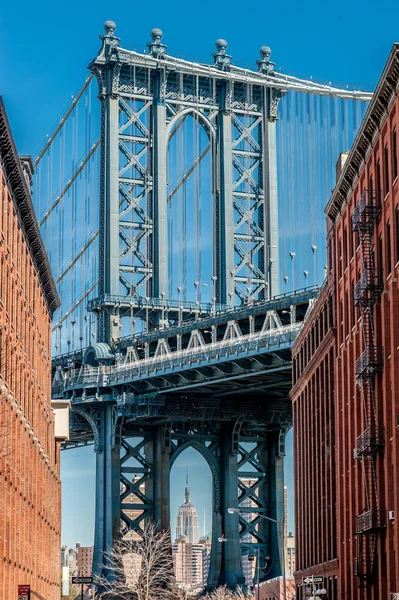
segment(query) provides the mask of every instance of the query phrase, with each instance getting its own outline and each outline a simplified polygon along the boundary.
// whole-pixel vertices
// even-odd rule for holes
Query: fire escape
[[[376,342],[374,323],[374,306],[383,289],[381,273],[376,269],[374,257],[373,236],[375,223],[381,211],[380,191],[365,190],[356,206],[352,218],[352,229],[357,232],[361,249],[363,273],[354,288],[354,303],[360,310],[363,344],[363,351],[356,361],[356,382],[360,389],[364,408],[364,419],[366,428],[358,438],[354,456],[362,463],[364,479],[366,503],[364,511],[356,517],[357,555],[355,559],[355,575],[359,578],[360,586],[366,586],[373,576],[376,566],[376,549],[377,539],[385,527],[385,516],[380,507],[376,471],[377,454],[383,452],[384,444],[384,428],[379,426],[375,400],[375,376],[381,372],[383,367],[383,350]]]

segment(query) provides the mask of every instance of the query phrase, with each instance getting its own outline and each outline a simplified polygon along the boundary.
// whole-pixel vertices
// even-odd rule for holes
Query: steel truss
[[[182,64],[172,69],[159,34],[150,45],[150,56],[143,56],[120,49],[113,23],[107,22],[101,51],[89,67],[97,78],[102,106],[102,166],[100,298],[91,302],[91,308],[99,313],[100,321],[99,341],[110,343],[119,338],[120,317],[131,316],[142,303],[141,298],[164,298],[168,289],[167,257],[170,249],[166,226],[167,204],[209,152],[211,157],[212,204],[214,208],[214,255],[215,303],[229,305],[248,299],[270,298],[278,292],[277,217],[275,130],[278,100],[285,92],[277,86],[269,87],[263,74],[258,75],[256,83],[248,83],[225,62],[225,50],[221,41],[215,56],[215,66],[205,73],[195,68],[188,73]],[[167,187],[167,156],[169,143],[188,116],[193,116],[208,134],[208,145],[199,153],[194,162],[169,191]],[[131,308],[130,314],[120,310],[120,300],[127,297]]]
[[[71,445],[94,442],[97,470],[95,554],[94,564],[102,569],[104,551],[113,541],[122,527],[124,535],[142,536],[144,520],[154,518],[162,527],[169,528],[169,475],[171,467],[179,454],[192,446],[204,457],[210,468],[213,480],[213,513],[211,566],[208,583],[210,587],[225,583],[233,587],[244,582],[241,565],[241,554],[260,552],[261,568],[265,567],[265,556],[269,557],[267,577],[277,576],[281,571],[277,530],[272,522],[262,521],[254,514],[248,520],[229,514],[227,509],[248,502],[279,521],[283,513],[283,460],[285,435],[291,423],[291,407],[288,395],[291,386],[290,343],[267,347],[263,356],[259,346],[253,350],[253,364],[250,351],[237,354],[247,332],[254,336],[284,336],[285,328],[299,327],[317,290],[306,290],[298,294],[235,309],[188,324],[182,324],[174,330],[145,334],[142,342],[120,344],[116,366],[103,364],[116,358],[104,343],[87,349],[80,359],[87,363],[96,358],[103,366],[91,367],[83,364],[76,379],[67,373],[59,387],[62,370],[58,368],[53,387],[53,396],[62,394],[72,399]],[[214,346],[219,338],[223,347],[233,349],[233,354],[224,360],[220,352],[215,365],[217,376],[213,378],[209,349],[206,364],[179,365],[173,378],[161,371],[161,363],[157,368],[159,378],[153,375],[151,387],[138,389],[146,381],[142,373],[136,385],[125,376],[132,366],[158,359],[170,361],[174,354],[183,353],[186,358],[210,344]],[[113,368],[119,369],[124,376],[111,381]],[[218,544],[218,538],[223,534],[230,540],[227,544]],[[239,539],[245,542],[240,552]],[[180,339],[180,350],[177,349],[176,339]],[[144,358],[152,352],[153,359]],[[91,379],[90,368],[96,375]],[[71,359],[79,360],[75,353]]]
[[[211,564],[208,581],[209,587],[225,584],[233,587],[245,583],[241,566],[241,555],[256,554],[259,546],[261,567],[265,567],[265,557],[273,563],[267,577],[276,576],[281,573],[281,558],[279,554],[278,535],[272,524],[261,522],[256,516],[249,521],[228,513],[228,508],[249,499],[258,508],[264,508],[272,518],[281,519],[283,512],[283,441],[291,420],[288,399],[284,422],[279,423],[261,417],[264,400],[255,399],[244,408],[238,401],[230,401],[229,409],[202,408],[205,398],[200,402],[193,399],[189,402],[194,411],[191,419],[188,411],[181,412],[178,403],[168,402],[161,410],[138,414],[126,407],[118,407],[107,404],[74,406],[72,432],[81,433],[84,419],[91,428],[96,455],[97,475],[95,551],[94,563],[96,570],[108,568],[104,560],[104,551],[118,535],[142,536],[144,521],[149,518],[155,519],[163,529],[169,528],[170,520],[169,505],[170,471],[176,458],[187,448],[195,448],[203,457],[211,470],[213,485],[213,508]],[[229,539],[229,543],[221,545],[218,540],[223,534]],[[245,548],[237,543],[245,536]],[[248,543],[248,532],[252,536]]]

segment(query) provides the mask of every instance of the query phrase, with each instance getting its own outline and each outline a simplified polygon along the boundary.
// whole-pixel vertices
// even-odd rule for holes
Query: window
[[[393,131],[392,136],[392,168],[393,180],[394,178],[395,180],[398,175],[398,167],[397,146],[397,138],[396,127]]]
[[[339,278],[343,277],[342,276],[342,242],[340,238],[339,243]]]
[[[396,239],[396,262],[398,262],[399,260],[399,206],[397,206],[395,213],[395,219]]]
[[[342,343],[344,338],[343,321],[343,303],[341,299],[339,307],[339,314],[340,332],[340,343]]]
[[[347,267],[348,262],[347,259],[347,230],[348,229],[344,228],[343,237],[343,255],[344,271]]]
[[[383,264],[383,252],[382,235],[379,236],[378,249],[378,263],[379,275],[382,276]]]
[[[331,274],[333,266],[332,263],[332,240],[331,237],[328,243],[328,261],[329,271]]]
[[[379,198],[381,194],[381,170],[380,161],[377,161],[376,169],[377,177],[377,193],[379,194]]]
[[[353,231],[351,227],[350,226],[349,233],[349,259],[350,261],[353,257],[354,253],[354,238],[355,232]]]
[[[384,196],[388,195],[389,189],[389,158],[388,145],[385,145],[384,154]]]
[[[390,221],[388,221],[386,227],[386,241],[387,261],[387,268],[388,274],[391,273],[391,236],[390,225]]]

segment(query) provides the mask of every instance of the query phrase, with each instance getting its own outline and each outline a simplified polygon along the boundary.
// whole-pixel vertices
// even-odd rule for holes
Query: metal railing
[[[211,315],[204,315],[190,319],[184,319],[179,326],[173,325],[172,327],[164,326],[135,334],[134,336],[130,335],[119,338],[118,343],[119,347],[125,347],[128,345],[142,344],[150,338],[157,339],[157,336],[163,334],[174,335],[174,332],[181,333],[182,329],[189,328],[190,330],[196,328],[200,329],[205,326],[210,327],[214,324],[219,324],[226,323],[230,320],[238,320],[259,314],[265,314],[269,310],[278,310],[285,307],[289,300],[293,305],[297,305],[299,300],[303,300],[303,304],[311,298],[317,298],[321,287],[314,285],[299,289],[294,292],[281,294],[273,297],[271,300],[259,300],[236,306],[231,306]]]
[[[278,329],[268,330],[262,333],[251,334],[219,342],[193,348],[178,351],[168,354],[111,366],[92,367],[84,365],[79,369],[72,369],[67,372],[64,382],[56,383],[53,387],[58,393],[71,387],[75,387],[81,384],[86,387],[105,387],[133,379],[143,379],[149,375],[155,376],[160,372],[168,370],[182,370],[203,366],[215,361],[227,361],[232,358],[270,348],[277,349],[282,346],[288,346],[295,340],[302,326],[301,322]]]
[[[382,273],[374,269],[366,268],[358,281],[354,287],[354,301],[355,305],[366,304],[371,300],[375,299],[383,292]]]
[[[355,230],[359,228],[362,229],[368,229],[374,222],[381,212],[381,190],[365,190],[359,200],[354,210],[352,217],[352,229]]]
[[[364,512],[356,517],[356,534],[370,533],[377,532],[385,527],[385,511],[382,511],[373,509]]]
[[[102,296],[89,300],[87,304],[87,310],[91,311],[100,309],[105,306],[121,306],[129,308],[154,310],[164,310],[167,312],[172,310],[176,311],[208,313],[223,311],[229,309],[228,305],[217,303],[206,303],[193,301],[175,300],[164,298],[147,297],[128,295],[118,295],[104,294]]]
[[[357,439],[357,450],[358,454],[362,455],[367,454],[371,454],[376,451],[382,449],[384,446],[384,427],[373,426],[369,426]]]
[[[356,377],[358,380],[380,372],[383,366],[383,348],[380,346],[375,346],[371,345],[366,347],[364,351],[356,361]]]

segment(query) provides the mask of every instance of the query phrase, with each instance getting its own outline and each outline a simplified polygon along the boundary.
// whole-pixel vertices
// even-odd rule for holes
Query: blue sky
[[[196,3],[177,0],[172,4],[155,0],[151,4],[135,2],[76,1],[58,2],[38,0],[34,2],[3,2],[0,17],[0,71],[1,93],[4,97],[20,153],[35,154],[46,134],[50,132],[72,95],[77,91],[86,74],[85,67],[98,51],[104,20],[113,19],[117,24],[123,46],[143,50],[150,38],[149,32],[153,26],[162,27],[169,53],[208,62],[212,60],[215,39],[225,37],[235,64],[255,66],[260,45],[267,44],[273,49],[273,59],[283,71],[324,80],[374,87],[393,42],[399,40],[399,5],[392,0],[385,2],[383,10],[379,11],[374,2],[362,1],[323,3],[317,1],[250,4],[233,0],[222,4],[207,0]]]
[[[155,0],[151,4],[134,2],[129,3],[89,2],[71,0],[67,3],[38,0],[33,3],[3,2],[0,18],[0,93],[4,98],[19,152],[35,155],[87,74],[85,67],[98,52],[104,19],[114,19],[123,46],[141,51],[145,48],[152,26],[162,27],[169,54],[211,63],[217,37],[226,37],[235,64],[255,67],[259,46],[269,44],[273,51],[273,59],[284,72],[336,83],[351,84],[370,89],[375,86],[393,42],[399,39],[399,4],[390,0],[381,10],[369,1],[344,3],[298,2],[288,1],[277,4],[258,3],[254,5],[232,1],[218,4],[210,0],[194,3],[178,0],[172,4]],[[63,542],[72,545],[77,541],[86,544],[92,543],[94,504],[94,456],[91,449],[64,452],[62,456],[63,500]],[[172,523],[183,496],[186,465],[190,465],[192,497],[201,518],[205,507],[210,523],[210,476],[199,455],[187,451],[176,464],[172,473],[173,504]],[[286,468],[290,499],[289,529],[293,528],[292,479],[292,438],[290,434]]]

